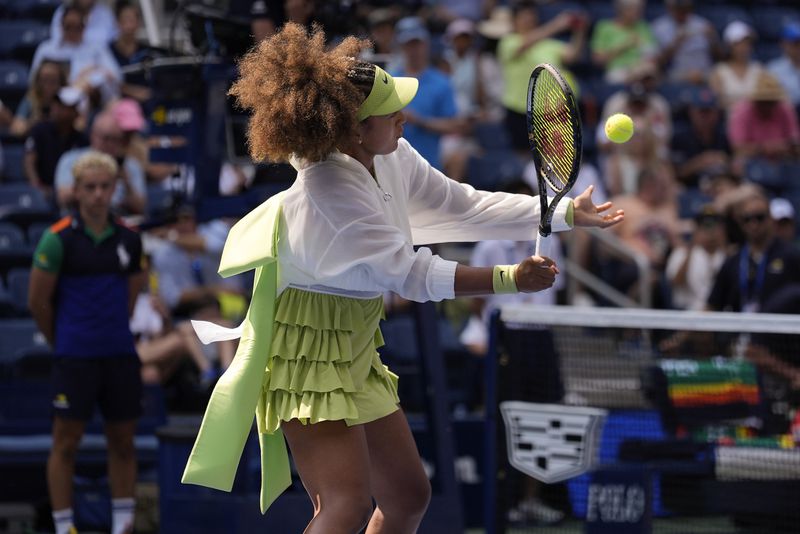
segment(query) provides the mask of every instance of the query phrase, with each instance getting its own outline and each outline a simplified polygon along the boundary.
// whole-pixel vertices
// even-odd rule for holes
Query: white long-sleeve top
[[[398,148],[389,155],[374,157],[376,180],[360,162],[338,151],[322,162],[309,163],[293,162],[299,171],[296,180],[286,192],[282,204],[282,218],[278,254],[280,269],[279,292],[290,286],[369,299],[387,290],[414,301],[436,301],[454,297],[455,263],[433,254],[429,248],[413,246],[433,243],[476,241],[491,239],[529,240],[536,237],[540,209],[538,197],[475,190],[471,186],[453,181],[431,166],[404,139],[400,139]],[[571,199],[564,198],[557,207],[552,224],[553,231],[567,230],[566,214]]]

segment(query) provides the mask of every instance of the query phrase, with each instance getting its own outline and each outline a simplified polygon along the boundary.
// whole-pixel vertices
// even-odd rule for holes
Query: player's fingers
[[[607,210],[612,207],[612,202],[608,201],[595,207],[597,213],[599,213]]]

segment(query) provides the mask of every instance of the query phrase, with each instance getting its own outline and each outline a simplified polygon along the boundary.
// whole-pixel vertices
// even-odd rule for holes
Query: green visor
[[[414,97],[417,91],[419,82],[416,78],[406,77],[394,78],[376,65],[375,77],[371,91],[358,110],[357,119],[361,121],[371,116],[378,116],[391,114],[404,108]]]

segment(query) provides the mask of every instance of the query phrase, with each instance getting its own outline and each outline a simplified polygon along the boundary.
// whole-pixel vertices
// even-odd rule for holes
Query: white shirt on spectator
[[[675,40],[679,31],[685,32],[687,36],[674,53],[668,68],[668,77],[673,80],[682,80],[688,73],[697,72],[709,73],[713,64],[712,44],[708,36],[709,29],[711,25],[709,21],[695,14],[690,14],[683,26],[678,26],[674,18],[668,15],[661,16],[653,22],[653,33],[659,46],[662,51],[670,46]]]
[[[770,73],[778,79],[786,91],[792,104],[796,106],[800,104],[800,66],[794,64],[789,57],[783,56],[770,62],[767,67]]]
[[[118,29],[115,16],[110,7],[102,2],[97,1],[89,13],[86,22],[86,27],[84,31],[84,41],[106,45],[118,36]],[[62,27],[61,23],[65,6],[62,4],[56,10],[51,21],[50,34],[50,38],[56,40],[60,40],[62,36]]]
[[[672,297],[674,306],[679,309],[692,310],[701,310],[705,308],[707,299],[714,283],[715,277],[726,257],[724,250],[719,250],[710,255],[702,246],[693,246],[686,275],[686,285],[680,286],[674,284],[674,280],[689,251],[689,247],[682,246],[673,250],[668,259],[666,267],[666,274],[672,285]]]

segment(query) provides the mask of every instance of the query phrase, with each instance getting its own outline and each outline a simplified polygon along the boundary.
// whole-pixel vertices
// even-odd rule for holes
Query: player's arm
[[[502,292],[517,292],[512,290],[503,291],[503,288],[515,287],[518,292],[535,292],[549,288],[555,283],[555,277],[559,272],[558,268],[550,258],[535,256],[531,256],[509,269],[502,269],[502,273],[496,272],[496,268],[490,267],[473,267],[460,264],[456,267],[454,287],[455,297],[486,295]],[[513,280],[513,285],[509,285],[509,275]]]

